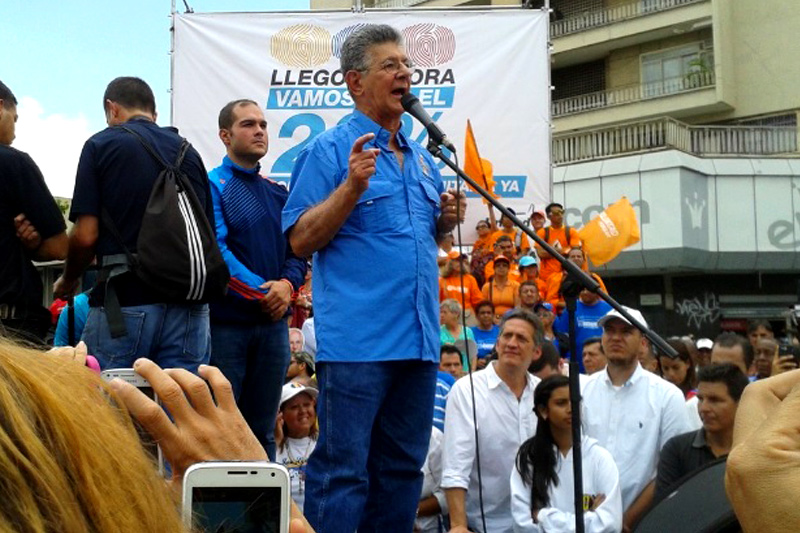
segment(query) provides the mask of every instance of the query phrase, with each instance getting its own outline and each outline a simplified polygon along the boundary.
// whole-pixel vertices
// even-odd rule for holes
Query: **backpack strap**
[[[550,244],[549,240],[550,234],[550,226],[547,226],[545,229],[545,233],[544,240],[549,244]]]
[[[111,338],[118,338],[127,335],[127,330],[113,279],[120,275],[135,269],[138,264],[137,256],[126,246],[122,237],[108,210],[104,206],[101,210],[101,220],[108,229],[114,239],[122,249],[124,253],[103,256],[99,281],[105,284],[105,295],[103,304],[106,312]],[[181,165],[190,145],[186,139],[182,139],[174,167],[167,164],[144,138],[137,131],[125,126],[119,126],[119,128],[133,135],[151,156],[162,168],[177,168]]]

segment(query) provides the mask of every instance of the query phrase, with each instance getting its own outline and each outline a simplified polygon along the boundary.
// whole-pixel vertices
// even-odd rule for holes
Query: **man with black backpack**
[[[91,354],[95,355],[103,368],[131,367],[138,357],[148,356],[163,367],[182,368],[195,372],[200,364],[208,363],[210,352],[209,310],[206,301],[223,295],[229,276],[216,243],[212,226],[213,210],[205,168],[199,155],[173,128],[162,128],[156,125],[155,99],[149,86],[139,78],[121,77],[112,81],[105,91],[103,104],[108,128],[94,135],[85,143],[79,162],[70,218],[74,222],[64,272],[54,285],[55,296],[72,295],[77,290],[81,275],[95,257],[100,271],[98,282],[90,297],[90,309],[83,335]]]
[[[221,109],[218,120],[219,134],[227,153],[220,166],[209,173],[214,210],[217,240],[231,275],[229,290],[225,298],[211,306],[212,349],[212,364],[218,367],[231,382],[237,403],[243,415],[271,458],[275,457],[274,427],[284,381],[290,361],[289,331],[286,319],[293,293],[303,284],[307,268],[305,260],[295,256],[281,229],[281,213],[289,193],[285,187],[260,175],[260,161],[268,151],[267,123],[262,110],[254,100],[241,99],[230,102]]]

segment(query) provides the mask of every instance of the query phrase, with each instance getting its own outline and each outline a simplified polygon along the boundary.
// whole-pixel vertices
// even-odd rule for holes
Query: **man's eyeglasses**
[[[380,64],[379,69],[384,71],[390,74],[395,74],[403,68],[410,70],[414,70],[415,64],[409,58],[401,62],[393,59],[388,59]]]

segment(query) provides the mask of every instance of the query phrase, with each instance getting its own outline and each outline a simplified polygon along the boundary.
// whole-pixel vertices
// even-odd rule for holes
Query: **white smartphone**
[[[119,378],[126,382],[135,386],[149,398],[158,403],[158,398],[149,382],[143,377],[138,374],[131,368],[117,368],[115,369],[109,369],[101,372],[101,377],[106,381],[110,381],[115,378]],[[159,472],[164,476],[165,468],[163,455],[160,448],[150,435],[134,419],[134,424],[139,434],[141,442],[146,451],[157,461]]]
[[[205,533],[231,532],[244,533],[288,533],[290,518],[290,490],[289,473],[282,465],[266,462],[206,462],[193,465],[185,472],[183,480],[183,519],[187,530]]]

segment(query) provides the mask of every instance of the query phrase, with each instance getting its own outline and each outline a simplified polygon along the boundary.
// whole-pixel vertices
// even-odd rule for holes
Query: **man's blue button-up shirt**
[[[282,230],[287,233],[306,211],[325,200],[347,179],[349,157],[354,140],[370,131],[376,135],[363,149],[380,148],[375,174],[370,178],[368,187],[335,237],[314,255],[314,299],[315,327],[318,347],[317,360],[323,362],[366,362],[414,359],[437,362],[439,357],[438,275],[435,236],[441,194],[444,190],[441,176],[432,157],[425,149],[398,131],[396,140],[403,153],[404,163],[402,170],[388,144],[391,134],[357,109],[350,120],[319,135],[299,154],[292,173],[289,197],[282,214]]]

